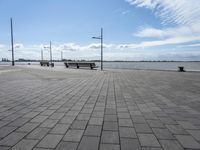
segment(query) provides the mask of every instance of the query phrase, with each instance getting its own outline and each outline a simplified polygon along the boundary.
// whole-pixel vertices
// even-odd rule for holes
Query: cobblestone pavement
[[[132,71],[124,70],[110,70],[106,71],[90,70],[63,69],[57,70],[54,68],[44,69],[40,69],[16,67],[1,67],[0,68],[0,150],[5,150],[9,149],[18,150],[53,150],[51,149],[61,150],[137,150],[141,149],[146,150],[167,150],[200,149],[200,73],[187,73],[160,71],[142,71],[136,70]]]

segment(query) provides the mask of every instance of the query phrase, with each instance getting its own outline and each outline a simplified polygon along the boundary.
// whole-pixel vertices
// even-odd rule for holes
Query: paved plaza
[[[18,150],[54,150],[141,150],[180,150],[185,149],[189,150],[196,149],[200,150],[200,73],[186,72],[151,71],[137,70],[104,70],[106,71],[77,69],[31,67],[18,67],[0,66],[0,150],[5,150],[9,149]]]

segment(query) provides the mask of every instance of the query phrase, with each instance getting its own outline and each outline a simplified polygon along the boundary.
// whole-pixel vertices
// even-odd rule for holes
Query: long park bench
[[[64,64],[66,67],[67,68],[72,67],[76,67],[77,69],[81,67],[89,67],[90,69],[97,68],[96,64],[92,62],[64,62]]]
[[[47,66],[50,67],[48,66],[54,67],[54,63],[50,63],[49,61],[40,61],[40,65],[43,66]]]

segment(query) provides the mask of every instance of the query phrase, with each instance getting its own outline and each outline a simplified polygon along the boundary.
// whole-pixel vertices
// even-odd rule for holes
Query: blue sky
[[[48,60],[48,50],[43,48],[51,40],[53,44],[53,59],[60,59],[60,51],[64,51],[64,58],[69,59],[100,59],[100,47],[99,42],[90,38],[93,36],[98,36],[100,33],[100,28],[104,27],[104,59],[109,60],[200,60],[200,0],[0,0],[0,57],[5,57],[10,59],[11,55],[9,49],[11,49],[10,42],[10,29],[9,22],[11,17],[13,18],[14,30],[15,53],[16,59],[20,58],[35,59],[40,59],[40,50],[44,49],[44,57]]]

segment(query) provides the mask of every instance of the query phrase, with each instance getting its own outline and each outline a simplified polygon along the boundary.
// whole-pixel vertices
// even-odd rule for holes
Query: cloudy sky
[[[48,45],[50,40],[52,41],[53,55],[53,59],[60,59],[60,51],[63,51],[64,58],[69,59],[100,59],[100,41],[92,39],[91,36],[100,36],[100,28],[103,27],[104,31],[104,59],[109,60],[200,60],[200,0],[0,0],[0,58],[2,57],[10,59],[11,53],[8,49],[11,49],[10,42],[10,17],[13,18],[14,31],[15,53],[16,59],[20,58],[33,59],[40,59],[40,53],[43,48],[44,52],[44,57],[49,60],[49,51],[43,47]]]

